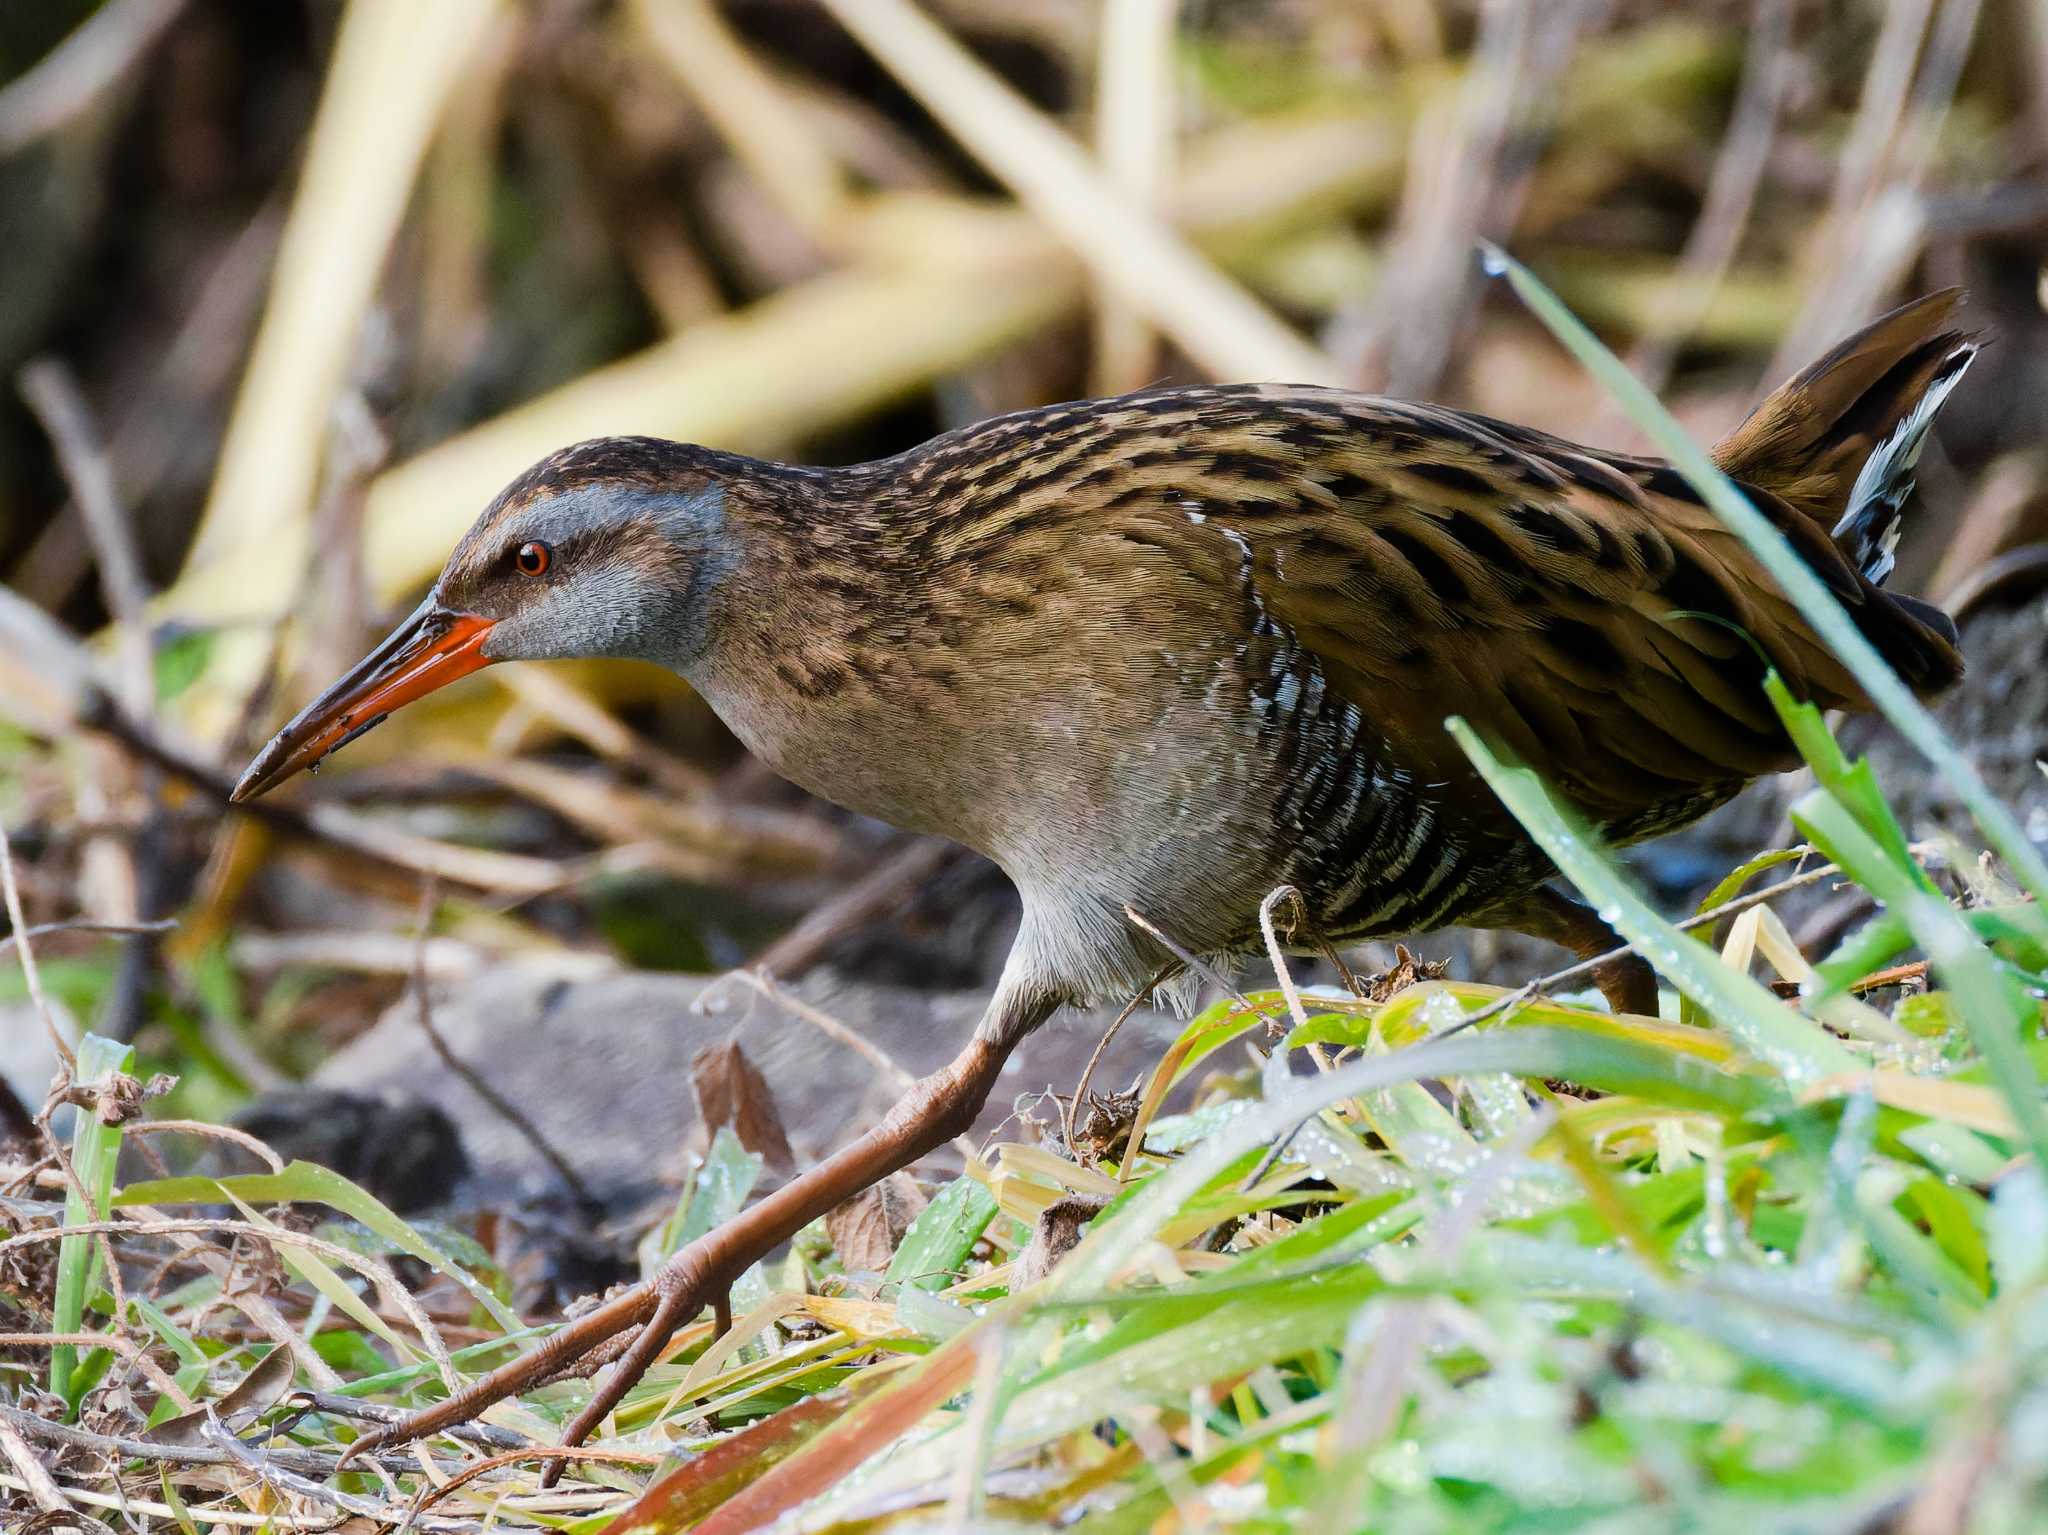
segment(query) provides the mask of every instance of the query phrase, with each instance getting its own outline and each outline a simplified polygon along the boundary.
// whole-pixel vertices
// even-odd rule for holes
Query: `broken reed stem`
[[[127,707],[140,713],[150,708],[153,685],[147,609],[150,593],[135,540],[133,519],[121,503],[106,445],[71,370],[55,358],[39,358],[18,373],[18,391],[48,435],[94,554],[103,598],[120,631],[123,695]]]

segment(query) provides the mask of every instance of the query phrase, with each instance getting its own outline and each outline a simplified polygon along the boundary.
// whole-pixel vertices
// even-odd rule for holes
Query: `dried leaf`
[[[293,1362],[289,1349],[274,1346],[231,1391],[216,1401],[167,1420],[141,1436],[151,1442],[168,1445],[196,1445],[202,1443],[202,1431],[210,1414],[229,1426],[238,1418],[257,1416],[279,1400],[290,1387],[293,1377]]]
[[[1419,960],[1404,944],[1396,944],[1396,963],[1387,970],[1363,979],[1362,983],[1367,1000],[1376,1003],[1384,1003],[1403,990],[1420,983],[1445,978],[1449,969],[1449,962]]]
[[[825,1216],[825,1226],[841,1261],[848,1273],[885,1272],[911,1223],[930,1201],[906,1173],[897,1172],[835,1208]]]
[[[768,1173],[781,1180],[794,1175],[797,1163],[768,1083],[734,1039],[701,1049],[691,1060],[691,1085],[697,1102],[701,1131],[708,1139],[719,1127],[730,1126],[743,1147],[761,1157]]]
[[[1029,1243],[1017,1259],[1012,1278],[1013,1292],[1027,1289],[1046,1276],[1079,1242],[1088,1223],[1108,1205],[1105,1197],[1075,1195],[1056,1200],[1040,1214]]]

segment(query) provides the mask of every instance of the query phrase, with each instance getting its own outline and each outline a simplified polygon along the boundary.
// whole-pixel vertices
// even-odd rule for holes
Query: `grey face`
[[[489,509],[455,549],[434,592],[447,609],[493,620],[482,653],[492,660],[613,656],[649,660],[685,672],[704,655],[709,643],[709,604],[737,560],[718,483],[709,479],[689,489],[656,489],[628,482],[589,481],[560,489],[546,488]]]

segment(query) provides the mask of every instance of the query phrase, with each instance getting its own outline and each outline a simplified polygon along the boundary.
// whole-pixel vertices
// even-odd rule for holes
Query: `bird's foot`
[[[673,1334],[709,1302],[721,1330],[730,1325],[730,1282],[796,1232],[872,1183],[922,1156],[968,1125],[987,1098],[1012,1041],[1051,1010],[1050,1000],[1031,994],[1029,1022],[998,1031],[997,1041],[977,1036],[948,1067],[916,1083],[880,1123],[853,1143],[677,1252],[653,1277],[573,1319],[529,1352],[491,1372],[437,1405],[409,1415],[357,1442],[351,1453],[441,1432],[571,1369],[597,1364],[622,1348],[588,1404],[567,1427],[562,1444],[579,1446],[649,1368]],[[552,1486],[566,1460],[558,1456],[545,1468],[543,1484]]]
[[[404,1417],[355,1441],[345,1460],[379,1447],[429,1436],[473,1419],[498,1402],[513,1398],[561,1375],[613,1363],[588,1402],[567,1427],[560,1443],[569,1449],[581,1445],[656,1360],[667,1341],[710,1300],[729,1316],[726,1284],[719,1282],[711,1258],[712,1238],[702,1238],[671,1257],[652,1278],[630,1288],[560,1328],[531,1351],[485,1375],[443,1401]],[[545,1465],[542,1486],[553,1486],[567,1461],[558,1457]]]

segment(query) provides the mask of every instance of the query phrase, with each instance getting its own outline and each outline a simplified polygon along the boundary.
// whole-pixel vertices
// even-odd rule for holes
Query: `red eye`
[[[520,546],[514,556],[515,567],[523,576],[536,577],[543,575],[549,568],[551,561],[551,551],[548,545],[538,542],[527,542]]]

